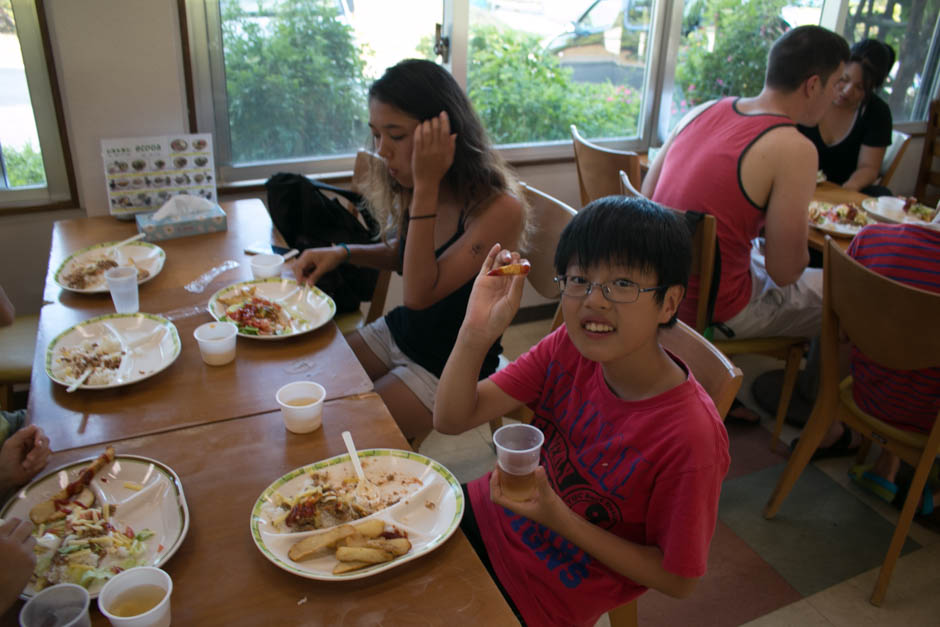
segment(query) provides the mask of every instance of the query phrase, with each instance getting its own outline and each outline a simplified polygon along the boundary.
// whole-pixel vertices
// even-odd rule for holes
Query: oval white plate
[[[301,562],[294,562],[287,557],[290,547],[302,538],[324,531],[293,532],[275,529],[270,517],[278,511],[270,501],[276,491],[287,497],[295,494],[304,483],[307,472],[313,470],[330,472],[331,477],[355,477],[348,454],[343,454],[293,470],[278,479],[264,490],[253,506],[250,519],[250,531],[255,544],[265,557],[283,570],[306,578],[322,580],[349,580],[367,577],[398,566],[433,551],[452,535],[459,525],[465,508],[461,485],[450,471],[435,461],[414,452],[392,449],[366,449],[359,452],[364,471],[370,479],[385,473],[396,472],[419,479],[421,483],[414,491],[397,503],[368,517],[379,518],[405,532],[412,545],[411,551],[391,561],[338,575],[331,573],[337,562],[333,554],[329,553]]]
[[[829,223],[818,224],[810,221],[810,226],[825,233],[839,237],[853,237],[861,230],[862,226],[853,226]]]
[[[319,328],[331,320],[336,312],[336,305],[330,296],[315,287],[307,287],[305,299],[299,284],[293,279],[275,278],[251,280],[233,284],[219,290],[210,299],[208,305],[209,313],[217,320],[227,320],[226,315],[227,306],[218,299],[233,295],[246,287],[251,286],[255,288],[255,295],[274,302],[282,302],[285,312],[289,315],[294,326],[293,332],[276,335],[256,335],[243,332],[239,329],[238,336],[264,340],[275,340],[284,339],[307,333]]]
[[[137,282],[142,284],[154,278],[162,270],[166,256],[165,251],[157,245],[141,241],[137,241],[124,245],[116,251],[116,261],[121,265],[130,265],[130,259],[134,259],[134,263],[139,269],[146,270],[150,274]],[[80,289],[70,287],[63,282],[63,277],[74,269],[90,262],[97,258],[102,256],[103,250],[120,242],[113,241],[97,244],[77,251],[64,260],[54,274],[54,282],[63,289],[78,293],[107,293],[108,289],[103,274],[98,275],[92,286]]]
[[[865,211],[880,221],[895,224],[903,223],[912,224],[929,224],[928,222],[912,216],[902,211],[899,214],[894,212],[889,213],[882,211],[878,205],[877,198],[869,198],[862,201],[862,206]]]
[[[113,518],[118,527],[128,526],[135,530],[150,529],[155,535],[146,541],[148,550],[146,559],[148,565],[161,566],[178,550],[187,534],[189,526],[189,512],[180,479],[172,469],[158,461],[146,457],[131,455],[117,455],[114,462],[100,470],[91,481],[90,488],[99,500],[104,496],[107,502],[118,506]],[[50,497],[78,476],[79,471],[92,461],[93,457],[67,464],[44,475],[20,490],[0,509],[0,517],[7,519],[13,517],[28,520],[30,509],[36,504]],[[92,599],[96,598],[102,584],[97,582],[88,589]],[[29,599],[35,592],[29,585],[19,597]],[[138,491],[125,487],[124,482],[131,482],[144,486]]]
[[[81,384],[80,389],[107,389],[130,384],[150,377],[169,367],[180,354],[181,344],[177,329],[173,323],[165,318],[153,314],[138,313],[134,314],[108,314],[89,319],[62,332],[52,340],[46,350],[45,367],[47,375],[55,382],[67,386],[72,384],[74,380],[60,377],[53,373],[53,364],[58,352],[64,347],[77,346],[85,340],[110,336],[117,338],[124,350],[124,357],[114,379],[111,383],[101,385]]]

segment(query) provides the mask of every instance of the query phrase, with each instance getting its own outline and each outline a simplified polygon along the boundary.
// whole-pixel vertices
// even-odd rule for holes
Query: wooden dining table
[[[256,547],[248,528],[252,507],[265,488],[288,471],[345,452],[341,431],[350,431],[358,448],[410,448],[377,393],[368,393],[325,403],[322,428],[310,434],[298,435],[285,431],[278,411],[112,442],[117,455],[139,455],[160,461],[179,475],[190,515],[189,531],[178,551],[162,567],[173,577],[172,620],[174,625],[227,626],[268,624],[275,625],[506,625],[519,624],[460,529],[433,551],[389,570],[362,579],[342,581],[310,580],[279,569]],[[48,468],[99,455],[103,447],[99,445],[54,453]],[[108,625],[92,601],[92,624]],[[3,624],[13,624],[20,602],[3,619]]]
[[[29,396],[29,418],[48,433],[54,453],[43,475],[75,461],[97,457],[110,442],[118,455],[137,455],[158,461],[178,474],[189,511],[188,533],[177,551],[162,567],[173,577],[172,620],[179,625],[321,624],[326,625],[510,625],[519,623],[459,528],[431,552],[386,571],[356,580],[332,581],[310,580],[280,569],[256,547],[248,527],[252,506],[265,488],[290,470],[347,452],[339,434],[350,430],[359,449],[376,448],[411,449],[334,322],[289,340],[265,341],[239,337],[235,362],[217,368],[203,364],[191,332],[198,324],[211,319],[205,308],[209,296],[223,286],[249,278],[244,248],[257,241],[281,243],[260,200],[221,203],[228,215],[228,232],[159,242],[168,255],[162,272],[140,287],[140,310],[164,314],[174,322],[181,340],[180,357],[158,374],[130,385],[108,390],[79,390],[71,394],[45,374],[46,348],[56,335],[81,321],[112,310],[109,296],[76,294],[60,289],[52,279],[55,271],[73,251],[96,243],[125,239],[136,230],[133,224],[102,217],[60,222],[54,226],[50,259]],[[321,428],[305,436],[287,432],[273,396],[280,384],[299,379],[317,380],[328,390]],[[202,291],[187,290],[185,286],[204,273],[231,260],[238,264],[207,281]],[[0,617],[0,624],[15,624],[21,601]],[[108,624],[92,602],[92,624]]]

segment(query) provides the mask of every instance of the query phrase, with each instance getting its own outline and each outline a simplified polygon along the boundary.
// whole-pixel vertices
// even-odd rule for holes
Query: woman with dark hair
[[[816,127],[797,127],[816,145],[819,155],[819,166],[827,179],[848,189],[875,195],[886,195],[892,193],[886,188],[873,185],[878,177],[885,151],[892,139],[892,119],[889,106],[874,93],[883,85],[895,61],[895,52],[890,46],[874,39],[865,39],[854,44],[835,99],[829,109]]]
[[[439,377],[457,337],[475,277],[493,244],[500,243],[506,251],[521,247],[528,215],[517,181],[503,160],[493,151],[486,134],[466,95],[448,72],[433,62],[407,59],[388,69],[369,89],[369,122],[374,150],[383,161],[371,171],[362,191],[369,207],[385,219],[382,244],[337,246],[305,250],[294,267],[298,279],[312,285],[325,273],[345,262],[401,272],[403,305],[346,338],[404,434],[410,439],[422,439],[432,429],[432,409]],[[498,340],[490,347],[479,376],[483,378],[495,371],[501,347]]]

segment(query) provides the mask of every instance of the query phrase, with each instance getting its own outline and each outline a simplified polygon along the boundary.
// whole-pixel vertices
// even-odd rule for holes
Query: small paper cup
[[[322,423],[322,411],[326,392],[322,385],[309,381],[298,381],[283,386],[276,392],[276,399],[280,407],[285,426],[289,431],[299,434],[309,433],[319,428]]]
[[[208,365],[217,366],[227,364],[234,360],[236,350],[237,326],[231,322],[210,322],[201,325],[195,329],[193,334],[198,344],[203,361]]]
[[[526,475],[533,472],[539,463],[541,447],[544,441],[544,434],[537,428],[528,424],[519,423],[506,425],[498,429],[493,435],[493,441],[496,447],[497,459],[499,467],[506,472],[513,475]]]
[[[141,566],[124,571],[109,580],[102,588],[98,597],[99,610],[110,622],[113,627],[167,627],[171,621],[170,599],[173,588],[172,580],[166,572],[156,567]],[[156,605],[152,605],[156,595],[152,596],[148,593],[153,590],[152,586],[164,591]],[[126,615],[138,608],[146,608],[151,606],[141,613]]]
[[[86,589],[79,585],[68,583],[64,583],[51,586],[44,589],[31,598],[23,607],[19,615],[19,626],[24,627],[44,627],[48,625],[55,625],[59,627],[90,627],[89,602],[89,595]]]
[[[255,279],[269,278],[279,276],[285,260],[281,254],[257,254],[251,258],[250,263],[252,274]]]
[[[880,213],[892,218],[901,219],[905,216],[903,209],[906,200],[892,196],[880,196],[876,202]]]

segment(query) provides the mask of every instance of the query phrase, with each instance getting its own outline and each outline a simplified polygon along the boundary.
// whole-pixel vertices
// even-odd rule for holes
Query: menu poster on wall
[[[180,134],[171,136],[113,139],[101,140],[101,147],[111,216],[121,216],[159,209],[170,197],[182,194],[194,195],[216,203],[217,195],[211,134]]]

